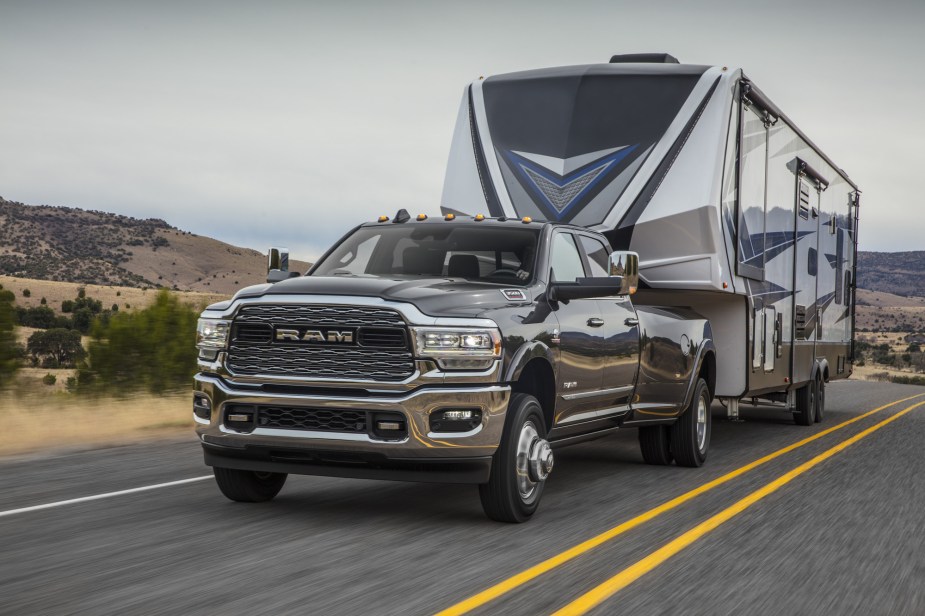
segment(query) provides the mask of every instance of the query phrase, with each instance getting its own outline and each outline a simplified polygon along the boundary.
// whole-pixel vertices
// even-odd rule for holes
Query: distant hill
[[[140,219],[104,212],[52,206],[32,206],[0,198],[0,274],[33,279],[144,288],[162,286],[180,290],[229,295],[242,286],[265,281],[265,256],[254,250],[235,246],[207,237],[180,230],[159,219]],[[901,296],[925,297],[925,251],[887,253],[860,251],[858,285],[861,289]],[[292,269],[307,269],[308,263],[292,262]]]
[[[0,274],[24,278],[103,285],[113,285],[143,288],[160,286],[180,290],[229,295],[242,286],[265,281],[265,255],[251,249],[237,247],[211,238],[180,230],[159,219],[140,219],[104,212],[52,206],[32,206],[0,198]],[[293,269],[307,269],[306,263],[292,262]]]
[[[898,252],[894,253],[859,251],[858,258],[858,288],[904,296],[925,297],[925,251]]]

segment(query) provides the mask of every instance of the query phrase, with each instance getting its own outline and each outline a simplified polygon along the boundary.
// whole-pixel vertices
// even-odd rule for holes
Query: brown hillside
[[[31,206],[0,199],[0,274],[24,278],[90,284],[145,288],[161,286],[178,290],[230,295],[240,287],[265,281],[265,256],[258,252],[180,230],[159,219],[139,219],[103,212],[51,206]],[[292,262],[293,269],[306,270],[308,263]]]

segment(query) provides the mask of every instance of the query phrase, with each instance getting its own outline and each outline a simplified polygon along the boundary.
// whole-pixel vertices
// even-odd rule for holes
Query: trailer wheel
[[[711,416],[710,409],[711,397],[709,389],[705,381],[701,377],[697,382],[690,405],[671,428],[671,450],[678,465],[688,467],[699,467],[704,463],[709,445],[711,430]]]
[[[815,422],[819,423],[823,421],[825,409],[825,380],[820,376],[818,380],[816,400],[815,417]]]
[[[796,410],[794,413],[794,419],[796,424],[804,426],[811,426],[815,421],[817,410],[817,379],[814,378],[796,391]]]
[[[672,462],[673,458],[670,447],[671,439],[669,426],[661,425],[654,426],[642,427],[638,429],[638,436],[641,452],[645,463],[652,465],[668,465]]]
[[[508,409],[502,441],[493,458],[488,483],[479,485],[480,499],[486,516],[499,522],[520,523],[527,521],[537,509],[549,473],[553,465],[552,451],[545,439],[546,431],[541,406],[536,398],[527,394],[517,393],[512,396]]]
[[[263,502],[271,500],[277,495],[282,488],[287,478],[287,473],[257,472],[219,467],[213,467],[213,473],[219,488],[224,495],[232,501],[243,502]]]

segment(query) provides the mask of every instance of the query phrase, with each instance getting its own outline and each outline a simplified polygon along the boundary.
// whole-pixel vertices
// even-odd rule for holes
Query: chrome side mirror
[[[631,295],[635,293],[638,287],[639,277],[639,258],[637,253],[629,251],[615,251],[611,253],[609,260],[609,276],[620,276],[622,282],[621,286],[620,295]]]
[[[268,250],[267,283],[274,283],[291,277],[289,270],[289,253],[288,248],[274,247]]]
[[[289,253],[288,248],[275,247],[271,247],[268,252],[268,266],[267,271],[280,270],[278,271],[288,272],[289,268]]]

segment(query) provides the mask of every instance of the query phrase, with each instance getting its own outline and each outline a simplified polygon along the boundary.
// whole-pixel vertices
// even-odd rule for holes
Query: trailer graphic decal
[[[524,152],[508,151],[503,153],[523,185],[534,197],[538,205],[549,215],[551,220],[562,220],[574,206],[581,202],[601,180],[609,175],[630,154],[638,148],[639,144],[617,147],[563,159]]]

